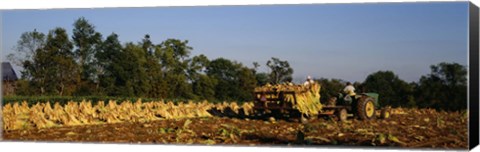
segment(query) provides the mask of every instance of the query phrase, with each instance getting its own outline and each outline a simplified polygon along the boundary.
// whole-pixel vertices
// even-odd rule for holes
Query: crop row
[[[102,96],[3,96],[2,99],[3,106],[7,104],[13,104],[17,102],[27,102],[28,106],[32,106],[40,102],[41,103],[45,103],[49,102],[52,105],[58,103],[63,106],[64,105],[65,105],[69,102],[79,102],[84,100],[89,101],[94,105],[95,105],[100,101],[111,101],[109,100],[115,101],[118,103],[126,101],[135,102],[140,98],[134,97],[122,97]],[[189,100],[179,99],[170,99],[166,100],[175,104],[177,104],[183,102],[183,103],[190,102]],[[161,99],[155,98],[142,98],[141,97],[141,102],[151,102],[158,101]],[[220,102],[207,101],[210,102],[214,103],[218,103]]]
[[[76,102],[70,101],[62,105],[57,101],[53,105],[48,102],[38,102],[34,105],[29,106],[26,101],[20,102],[8,103],[3,106],[3,128],[6,130],[12,130],[36,128],[46,128],[64,126],[99,124],[125,122],[145,122],[166,119],[188,118],[199,117],[211,117],[212,115],[209,111],[214,110],[221,113],[225,110],[239,114],[247,115],[252,113],[253,109],[253,103],[247,102],[240,105],[234,102],[228,103],[226,102],[214,104],[206,101],[196,103],[191,101],[186,103],[181,102],[179,103],[158,101],[142,102],[140,99],[135,102],[124,101],[120,103],[110,100],[106,103],[103,101],[98,101],[96,105],[89,101]]]

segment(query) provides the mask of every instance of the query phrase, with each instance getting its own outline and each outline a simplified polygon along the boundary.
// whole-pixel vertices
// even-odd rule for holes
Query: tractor
[[[375,119],[379,114],[382,118],[386,119],[390,117],[390,107],[380,108],[379,103],[379,94],[375,93],[362,93],[352,96],[344,95],[340,92],[337,97],[332,98],[325,104],[321,104],[320,99],[320,85],[315,83],[314,87],[306,87],[298,85],[293,86],[281,85],[270,87],[262,87],[262,89],[255,89],[254,94],[255,99],[254,102],[254,109],[258,114],[263,115],[270,112],[276,115],[281,115],[285,114],[291,117],[299,116],[322,116],[320,115],[336,116],[339,120],[343,121],[347,120],[348,116],[351,115],[362,120],[368,120]]]
[[[333,100],[333,105],[331,102],[324,106],[323,109],[324,112],[320,115],[329,115],[333,114],[337,116],[341,120],[346,120],[350,112],[353,116],[358,118],[362,120],[368,120],[375,119],[378,115],[384,119],[388,119],[390,116],[390,107],[380,108],[379,101],[378,99],[380,94],[376,93],[363,93],[357,94],[353,96],[346,95],[339,93],[337,97],[333,97],[332,102]]]

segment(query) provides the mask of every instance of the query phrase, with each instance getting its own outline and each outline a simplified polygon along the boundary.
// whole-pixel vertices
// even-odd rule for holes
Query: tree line
[[[275,84],[283,80],[285,76],[293,73],[287,62],[273,57],[265,65],[276,69],[271,73],[257,73],[257,68],[261,65],[256,62],[251,68],[239,62],[224,58],[210,59],[203,54],[191,56],[192,47],[188,45],[188,40],[168,39],[158,43],[152,42],[149,34],[146,34],[140,42],[129,42],[122,44],[119,40],[119,35],[112,33],[105,38],[95,30],[95,26],[82,17],[74,21],[73,36],[69,36],[64,28],[58,27],[51,30],[46,34],[37,31],[23,32],[15,47],[16,52],[8,55],[8,59],[17,65],[22,67],[22,78],[17,83],[16,94],[32,96],[36,95],[47,96],[104,96],[141,97],[171,99],[218,100],[252,100],[252,91],[256,85],[269,83],[271,79]],[[286,68],[279,66],[289,66]]]
[[[286,61],[273,57],[264,64],[269,68],[270,72],[257,72],[258,67],[262,65],[255,61],[252,68],[239,62],[223,58],[210,59],[203,54],[191,56],[193,48],[188,45],[188,40],[168,39],[158,43],[152,42],[148,33],[138,42],[127,42],[122,44],[119,40],[119,35],[112,33],[104,38],[89,21],[82,17],[74,21],[73,36],[69,36],[64,28],[58,27],[51,30],[46,34],[37,31],[25,32],[20,36],[15,49],[15,53],[8,55],[8,59],[17,65],[22,67],[22,77],[17,83],[16,94],[32,96],[93,96],[143,97],[169,99],[183,99],[221,101],[250,101],[254,98],[252,92],[256,86],[263,85],[268,83],[275,84],[292,81],[292,75],[294,71]],[[429,107],[450,110],[466,109],[466,68],[456,63],[442,63],[431,66],[432,73],[421,77],[418,83],[406,83],[391,71],[379,71],[368,76],[364,82],[354,82],[358,92],[379,92],[382,105],[417,107]],[[316,80],[322,84],[322,102],[337,94],[345,85],[343,80],[321,78]]]

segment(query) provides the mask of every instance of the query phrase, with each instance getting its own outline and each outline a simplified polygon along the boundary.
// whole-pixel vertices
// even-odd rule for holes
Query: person
[[[314,83],[314,82],[311,77],[312,76],[307,76],[307,78],[303,85],[305,86],[309,86],[309,85]]]
[[[348,83],[347,81],[346,86],[343,90],[344,95],[343,100],[345,102],[344,104],[350,105],[353,101],[353,97],[356,95],[354,86],[349,82]]]
[[[346,86],[343,90],[344,94],[348,95],[349,96],[354,96],[356,95],[354,86],[349,82],[348,83],[347,81]]]

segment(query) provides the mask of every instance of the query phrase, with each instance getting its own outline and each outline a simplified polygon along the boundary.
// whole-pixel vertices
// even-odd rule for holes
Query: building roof
[[[9,62],[2,62],[2,69],[1,69],[3,81],[16,81],[18,78],[13,68]]]

